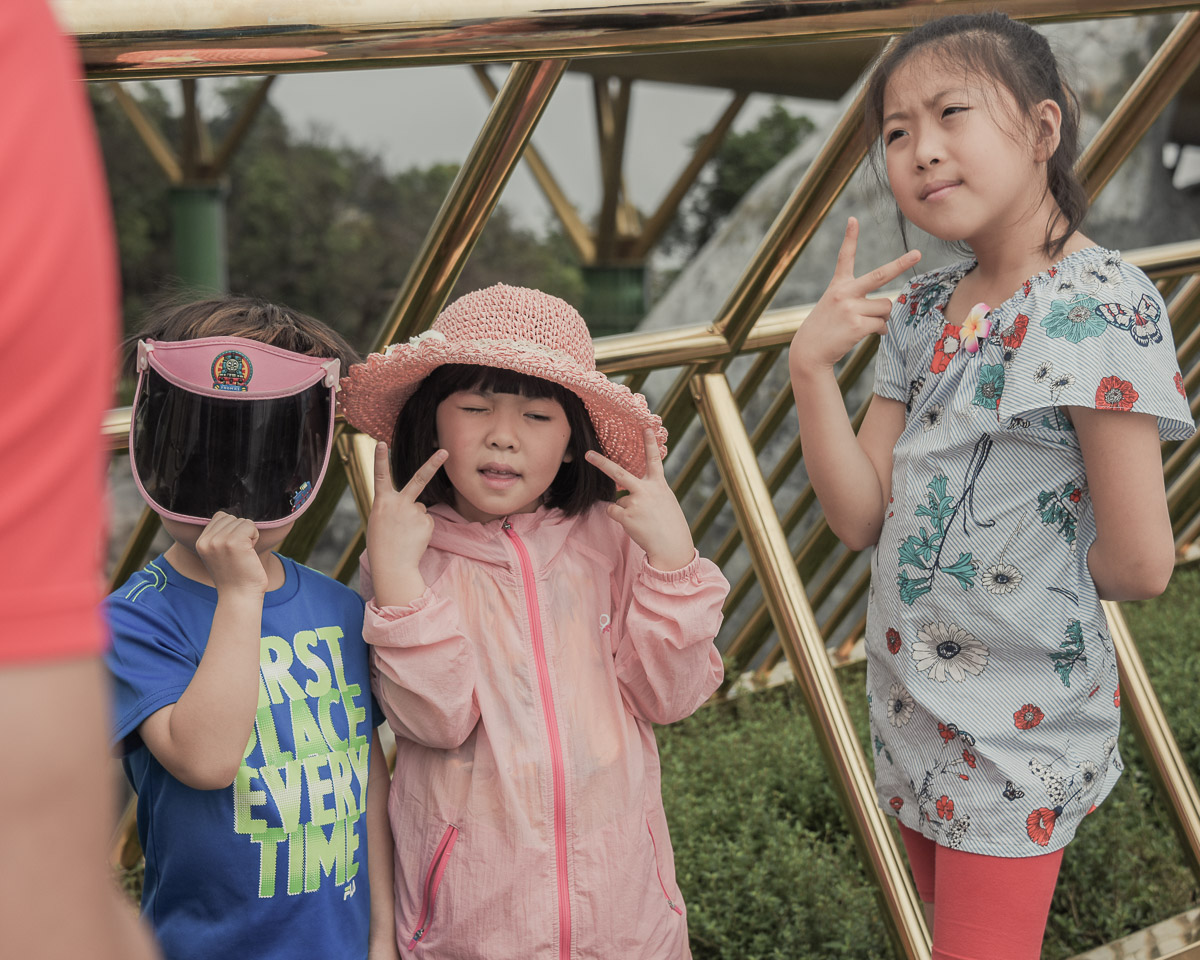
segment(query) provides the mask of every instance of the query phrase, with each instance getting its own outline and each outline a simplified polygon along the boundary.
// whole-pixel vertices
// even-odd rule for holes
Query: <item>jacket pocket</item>
[[[439,888],[459,832],[457,828],[450,824],[446,830],[433,856],[426,876],[420,912],[415,931],[407,945],[408,950],[413,950],[416,946],[428,933],[432,923],[434,906]]]
[[[649,836],[651,840],[656,872],[660,888],[669,908],[679,915],[683,915],[683,909],[672,898],[668,892],[662,877],[661,870],[658,860],[656,843],[648,818],[646,823]]]

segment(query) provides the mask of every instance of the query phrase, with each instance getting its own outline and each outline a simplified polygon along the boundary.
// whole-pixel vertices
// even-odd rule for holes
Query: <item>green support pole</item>
[[[226,247],[225,208],[227,185],[220,183],[193,183],[171,188],[170,203],[174,256],[177,273],[184,286],[198,294],[214,294],[228,292],[228,271]]]
[[[582,313],[593,336],[602,336],[630,332],[645,315],[645,266],[640,265],[596,265],[582,267],[586,286]]]

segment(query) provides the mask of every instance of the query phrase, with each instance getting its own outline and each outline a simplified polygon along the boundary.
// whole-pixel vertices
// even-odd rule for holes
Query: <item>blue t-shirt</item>
[[[113,742],[120,746],[127,776],[138,794],[138,828],[146,862],[142,907],[169,960],[319,956],[363,959],[367,954],[369,903],[365,807],[372,731],[384,719],[370,692],[367,649],[361,638],[363,601],[346,586],[281,556],[286,582],[265,595],[262,618],[258,712],[237,777],[230,787],[208,791],[189,788],[166,771],[141,740],[136,728],[152,713],[178,699],[192,679],[205,648],[217,599],[217,590],[181,576],[160,555],[110,596],[105,605],[114,640],[106,661],[114,679],[115,719]]]

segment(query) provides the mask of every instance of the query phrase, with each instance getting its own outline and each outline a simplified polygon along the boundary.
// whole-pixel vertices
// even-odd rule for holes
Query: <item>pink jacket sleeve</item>
[[[480,714],[475,692],[476,669],[471,644],[459,629],[456,605],[450,600],[437,597],[429,588],[415,601],[402,607],[379,607],[375,602],[367,558],[364,552],[360,568],[361,592],[367,599],[362,636],[373,650],[373,684],[376,697],[396,734],[431,748],[452,749],[462,744],[474,728]]]
[[[719,686],[723,678],[723,661],[713,642],[723,620],[722,605],[730,587],[717,566],[697,554],[687,566],[669,573],[650,566],[642,549],[628,540],[622,582],[612,584],[624,617],[616,642],[614,656],[618,681],[630,710],[638,717],[651,723],[668,724],[692,714]]]

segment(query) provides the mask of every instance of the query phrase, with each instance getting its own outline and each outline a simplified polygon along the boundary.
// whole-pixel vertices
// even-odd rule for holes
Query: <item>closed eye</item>
[[[549,422],[552,418],[548,415],[540,413],[535,413],[531,412],[526,414],[527,417],[539,422]]]

